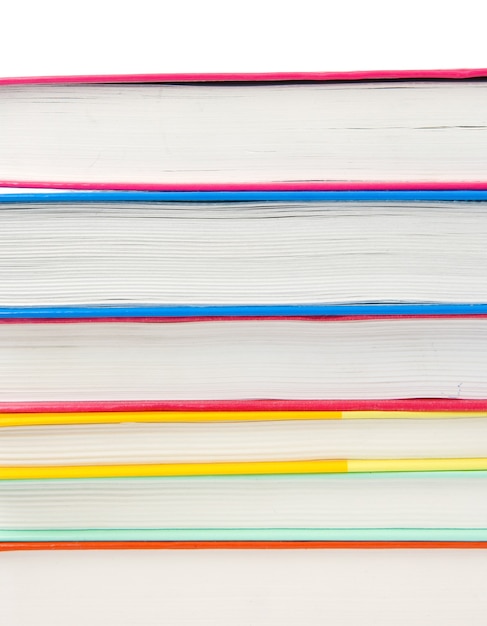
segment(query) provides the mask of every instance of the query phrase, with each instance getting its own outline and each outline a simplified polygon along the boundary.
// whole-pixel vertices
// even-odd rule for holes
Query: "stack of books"
[[[438,542],[462,542],[480,546],[487,540],[487,209],[486,71],[308,75],[148,76],[4,80],[0,87],[0,177],[10,192],[0,195],[0,547],[77,547],[163,546],[197,542],[275,547],[370,545],[407,541],[410,547]]]

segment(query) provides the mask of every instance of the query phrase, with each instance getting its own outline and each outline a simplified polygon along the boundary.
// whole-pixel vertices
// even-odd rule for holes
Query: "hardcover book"
[[[17,79],[2,79],[0,86],[0,178],[4,186],[61,187],[119,189],[225,189],[398,188],[487,187],[484,164],[487,155],[484,137],[487,117],[483,103],[487,94],[486,69],[474,70],[334,73],[100,76]]]
[[[238,315],[336,315],[378,313],[486,313],[487,233],[487,191],[333,192],[117,192],[97,192],[0,195],[0,317],[120,317]]]

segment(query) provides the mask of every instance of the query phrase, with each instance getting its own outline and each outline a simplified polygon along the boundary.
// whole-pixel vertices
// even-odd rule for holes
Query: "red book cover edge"
[[[0,552],[26,550],[30,551],[49,550],[180,550],[250,549],[285,550],[296,549],[401,549],[487,549],[487,542],[481,541],[464,542],[458,541],[299,541],[156,541],[120,541],[96,542],[88,541],[84,542],[67,541],[63,542],[0,542]]]

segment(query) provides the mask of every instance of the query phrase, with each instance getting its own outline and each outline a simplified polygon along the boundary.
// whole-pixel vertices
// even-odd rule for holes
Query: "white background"
[[[315,71],[487,67],[486,21],[487,5],[480,0],[453,2],[449,0],[411,0],[400,2],[389,0],[247,0],[240,2],[229,0],[85,0],[76,3],[66,0],[5,0],[1,3],[0,76],[61,75],[65,74],[270,71]]]

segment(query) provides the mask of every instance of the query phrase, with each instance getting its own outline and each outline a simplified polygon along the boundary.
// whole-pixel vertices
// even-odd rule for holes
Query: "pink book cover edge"
[[[393,80],[454,80],[487,78],[487,68],[471,69],[391,70],[339,72],[288,72],[252,73],[198,73],[62,76],[32,77],[12,77],[0,78],[0,86],[60,84],[145,83],[261,82],[307,82]],[[206,184],[202,183],[173,184],[165,183],[103,183],[75,182],[0,180],[0,187],[21,188],[99,190],[180,191],[299,191],[307,190],[342,191],[377,190],[480,190],[487,189],[487,181],[406,181],[324,181],[294,182]]]
[[[297,72],[241,73],[163,73],[157,74],[95,75],[48,76],[26,77],[8,77],[0,78],[0,85],[50,84],[125,83],[151,83],[220,82],[294,82],[298,81],[311,82],[382,80],[462,79],[483,78],[487,77],[487,68],[458,69],[399,70],[380,70],[336,72]]]
[[[433,412],[437,411],[452,412],[470,412],[487,411],[487,399],[466,400],[451,398],[410,398],[388,399],[342,400],[338,399],[323,400],[312,399],[296,400],[263,399],[241,400],[192,400],[188,401],[172,400],[148,400],[52,401],[32,401],[0,402],[0,413],[66,413],[89,412],[120,412],[133,411],[140,412],[159,411],[182,412],[198,412],[233,411],[237,412],[258,411],[330,411],[334,412],[351,411],[410,411]]]

